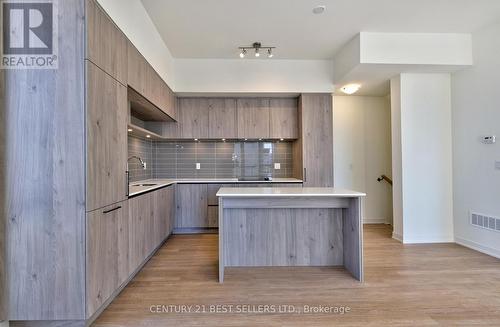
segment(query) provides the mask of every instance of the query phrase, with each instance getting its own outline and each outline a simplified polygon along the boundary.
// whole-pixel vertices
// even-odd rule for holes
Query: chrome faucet
[[[146,162],[144,162],[140,157],[133,155],[135,156],[130,156],[127,161],[127,171],[129,170],[128,167],[128,163],[131,159],[135,159],[139,160],[141,165],[144,170],[146,170]]]

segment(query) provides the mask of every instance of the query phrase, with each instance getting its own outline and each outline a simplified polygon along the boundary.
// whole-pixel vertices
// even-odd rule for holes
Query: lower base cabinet
[[[129,256],[128,252],[129,234],[129,219],[127,201],[124,201],[112,206],[93,211],[87,214],[87,256],[86,273],[87,279],[86,283],[87,287],[87,307],[86,305],[87,318],[97,311],[120,286],[129,277]]]
[[[108,207],[87,213],[87,278],[86,282],[87,288],[87,296],[86,315],[88,319],[113,297],[116,291],[128,280],[152,253],[171,233],[174,225],[175,203],[175,192],[174,185],[137,196]]]
[[[218,199],[216,194],[221,187],[302,187],[302,183],[243,183],[221,184],[214,184],[177,184],[175,223],[175,227],[177,231],[190,232],[189,229],[193,229],[218,228]]]
[[[176,212],[175,227],[179,229],[186,228],[204,228],[208,227],[208,220],[207,199],[208,195],[207,184],[178,184],[176,191]]]

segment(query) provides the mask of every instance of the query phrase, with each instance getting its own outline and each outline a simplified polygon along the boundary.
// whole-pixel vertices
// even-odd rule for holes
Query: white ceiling
[[[177,58],[237,58],[239,52],[237,47],[259,41],[264,45],[277,46],[276,59],[331,59],[337,51],[360,31],[381,32],[402,32],[469,33],[500,18],[500,0],[255,0],[141,0],[173,56]],[[327,5],[326,12],[320,15],[314,15],[311,10],[317,5]]]

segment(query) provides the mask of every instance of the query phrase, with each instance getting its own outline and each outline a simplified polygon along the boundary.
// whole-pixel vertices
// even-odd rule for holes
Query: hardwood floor
[[[172,236],[167,242],[98,319],[93,326],[322,326],[500,326],[500,260],[454,244],[404,245],[390,238],[391,232],[386,225],[364,225],[365,244],[365,282],[361,284],[354,280],[345,270],[338,268],[227,268],[224,285],[217,282],[217,235],[212,234]],[[344,314],[320,313],[316,314],[222,313],[150,313],[150,307],[154,305],[204,305],[209,306],[219,304],[248,305],[293,305],[302,311],[304,305],[333,307],[342,306],[350,307],[350,312]]]

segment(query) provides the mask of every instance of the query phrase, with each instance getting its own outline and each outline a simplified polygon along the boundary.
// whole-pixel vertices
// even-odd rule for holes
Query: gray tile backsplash
[[[230,141],[224,142],[202,141],[198,142],[190,141],[183,142],[165,141],[152,141],[129,135],[129,156],[138,155],[146,161],[148,166],[146,170],[142,170],[138,162],[134,160],[129,163],[131,181],[135,181],[150,178],[228,178],[269,176],[278,177],[292,177],[292,142],[248,142]],[[281,169],[275,171],[273,163],[280,163]],[[196,163],[200,163],[200,169],[196,169]]]
[[[139,156],[146,164],[146,169],[143,169],[139,161],[135,158],[128,161],[129,177],[130,181],[135,181],[153,178],[153,171],[154,167],[153,162],[153,141],[146,139],[141,139],[143,138],[128,136],[128,157],[134,156]]]

